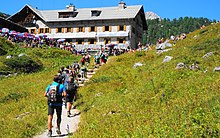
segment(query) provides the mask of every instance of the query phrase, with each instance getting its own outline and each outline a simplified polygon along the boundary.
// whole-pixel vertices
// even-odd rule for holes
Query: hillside
[[[46,86],[52,82],[53,75],[57,73],[61,66],[65,66],[80,58],[74,56],[68,51],[63,50],[55,48],[22,48],[11,43],[4,38],[0,38],[0,44],[1,48],[0,51],[5,51],[1,52],[0,61],[0,82],[1,86],[0,93],[0,107],[1,105],[0,114],[0,132],[1,130],[0,137],[15,138],[19,138],[30,137],[44,130],[47,122],[47,99],[42,95],[45,91]],[[40,64],[40,69],[36,70],[38,66]]]
[[[220,127],[220,92],[219,94],[220,86],[219,72],[213,71],[215,67],[220,67],[220,24],[218,23],[193,32],[188,35],[186,39],[177,42],[172,51],[157,55],[154,50],[145,53],[143,52],[130,53],[117,57],[112,57],[107,65],[101,67],[100,71],[94,75],[94,78],[79,91],[81,98],[78,102],[81,112],[81,120],[78,133],[76,133],[75,137],[127,137],[215,137],[219,137]],[[177,64],[181,62],[188,68],[179,69],[175,69]],[[161,63],[167,55],[174,58],[169,62]],[[134,68],[134,63],[141,62],[143,66]],[[192,69],[188,67],[194,64],[198,64],[198,68]],[[207,52],[212,52],[211,56],[204,58],[203,57]]]
[[[6,18],[10,16],[11,15],[0,12],[0,17]]]
[[[178,41],[171,51],[157,55],[155,50],[144,52],[129,53],[119,56],[111,57],[106,65],[101,66],[99,70],[85,86],[79,89],[80,99],[75,103],[81,112],[81,116],[79,129],[74,137],[90,138],[93,137],[162,137],[219,137],[220,127],[220,105],[219,101],[220,97],[219,91],[220,87],[219,71],[214,71],[215,68],[220,66],[220,23],[205,27],[187,35],[186,39]],[[5,40],[0,40],[0,44],[4,52],[0,57],[0,67],[5,67],[5,61],[7,56],[12,55],[16,57],[22,53],[26,55],[35,61],[41,62],[43,66],[42,70],[32,73],[23,73],[18,75],[0,79],[1,88],[0,103],[1,108],[0,117],[1,118],[0,137],[12,138],[17,137],[21,138],[33,136],[46,129],[47,117],[47,100],[43,96],[46,86],[51,83],[52,77],[62,65],[66,65],[71,63],[75,60],[79,60],[80,57],[74,57],[64,50],[42,48],[20,48],[10,44]],[[187,68],[179,69],[175,69],[177,64],[183,62]],[[169,62],[162,63],[166,55],[174,58]],[[144,65],[142,66],[133,67],[138,61]],[[194,65],[199,66],[194,69],[190,70],[189,66]],[[10,51],[8,47],[13,47]]]
[[[143,39],[144,41],[144,43],[151,43],[155,44],[159,38],[169,39],[172,35],[175,36],[177,36],[181,34],[181,33],[185,33],[187,34],[201,28],[201,27],[210,25],[212,22],[216,22],[214,19],[213,21],[206,18],[200,17],[201,18],[185,17],[181,17],[177,19],[175,18],[171,20],[167,18],[161,19],[162,18],[147,20],[147,22],[148,28],[146,34]]]
[[[161,17],[156,14],[156,13],[149,11],[150,12],[145,12],[145,16],[146,20],[150,20],[157,19],[161,20]]]

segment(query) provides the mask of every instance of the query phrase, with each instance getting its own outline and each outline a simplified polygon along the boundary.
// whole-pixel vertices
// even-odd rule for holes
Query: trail
[[[55,112],[53,118],[52,122],[53,126],[52,131],[52,137],[61,138],[67,138],[73,134],[78,129],[78,125],[80,121],[80,111],[77,109],[71,109],[71,116],[69,117],[67,117],[67,108],[66,110],[64,105],[62,108],[62,119],[60,128],[61,132],[61,135],[59,135],[56,133],[55,126],[57,117]],[[79,81],[79,87],[83,87],[85,82],[89,81],[90,78],[95,74],[98,69],[99,68],[94,68],[96,69],[92,69],[87,72],[87,79],[81,79],[81,81]],[[48,133],[48,129],[45,130],[45,131],[38,135],[34,136],[34,138],[48,138],[47,133]],[[48,121],[46,120],[45,120],[46,122]]]

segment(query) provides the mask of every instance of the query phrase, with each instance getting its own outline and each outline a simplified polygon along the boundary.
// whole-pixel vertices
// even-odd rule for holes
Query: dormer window
[[[59,18],[73,18],[77,16],[78,12],[59,12]]]
[[[97,10],[92,10],[91,12],[91,16],[96,16],[96,17],[100,15],[101,13],[101,11]]]

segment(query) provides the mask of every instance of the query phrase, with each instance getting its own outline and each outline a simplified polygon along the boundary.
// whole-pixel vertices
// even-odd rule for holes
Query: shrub
[[[17,72],[22,73],[20,72],[28,73],[35,72],[39,70],[43,67],[43,64],[39,61],[37,62],[31,59],[30,57],[24,55],[20,57],[16,57],[9,59],[8,59],[3,63],[11,69],[16,71]]]
[[[136,52],[135,55],[137,57],[141,57],[146,56],[146,53],[143,51],[139,52]]]

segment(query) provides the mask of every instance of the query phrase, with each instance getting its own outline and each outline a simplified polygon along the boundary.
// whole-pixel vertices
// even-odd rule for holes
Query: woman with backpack
[[[70,117],[71,115],[71,111],[73,103],[73,99],[75,102],[77,98],[77,87],[78,87],[76,83],[74,83],[74,78],[72,77],[70,77],[68,82],[65,86],[66,92],[67,93],[66,96],[67,110],[67,116]]]
[[[56,109],[57,119],[57,126],[56,131],[59,136],[61,134],[60,127],[61,122],[62,106],[62,102],[63,104],[62,98],[66,96],[66,93],[64,85],[60,82],[63,82],[59,80],[61,78],[57,75],[55,75],[53,81],[53,83],[47,86],[46,91],[44,94],[44,96],[48,98],[48,136],[51,137],[52,135],[52,121],[54,112]]]

